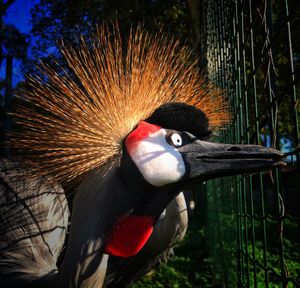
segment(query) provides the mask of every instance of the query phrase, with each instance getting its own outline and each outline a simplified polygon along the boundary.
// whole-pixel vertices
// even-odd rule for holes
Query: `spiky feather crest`
[[[42,71],[48,80],[46,83],[37,77],[29,79],[31,90],[27,93],[26,98],[32,105],[19,107],[16,117],[17,121],[23,128],[23,132],[14,134],[12,141],[12,146],[28,157],[29,161],[43,173],[54,175],[58,180],[69,181],[108,162],[114,165],[120,158],[123,140],[136,126],[140,121],[150,116],[160,105],[170,102],[183,102],[200,108],[208,117],[211,128],[220,127],[229,121],[227,103],[221,90],[206,82],[198,73],[197,62],[193,59],[191,51],[188,47],[180,45],[179,41],[167,39],[164,34],[160,32],[156,35],[150,35],[139,26],[135,31],[131,31],[127,40],[124,44],[116,24],[112,30],[105,25],[98,27],[94,35],[86,39],[81,36],[79,48],[62,47],[61,51],[72,72],[63,75],[47,65],[42,65]]]

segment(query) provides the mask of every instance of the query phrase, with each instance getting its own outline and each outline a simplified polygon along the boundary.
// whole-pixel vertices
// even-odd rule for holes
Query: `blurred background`
[[[25,79],[27,74],[39,74],[36,64],[41,60],[49,65],[59,62],[61,69],[66,67],[58,48],[61,38],[68,45],[78,45],[78,35],[88,35],[98,23],[118,21],[121,32],[125,37],[132,26],[142,23],[146,30],[154,33],[162,28],[171,37],[176,37],[183,43],[193,48],[195,58],[199,58],[199,72],[225,91],[230,102],[233,119],[232,124],[213,135],[220,141],[233,143],[255,143],[279,149],[288,154],[286,161],[288,165],[283,169],[251,176],[228,177],[204,183],[187,196],[190,221],[188,234],[183,242],[175,250],[175,256],[139,282],[133,287],[300,287],[300,208],[299,115],[300,17],[299,0],[164,0],[109,0],[62,0],[44,1],[0,0],[0,124],[1,142],[5,141],[5,133],[15,128],[8,115],[18,100],[15,95],[27,89]],[[1,145],[1,153],[6,156],[10,152]]]

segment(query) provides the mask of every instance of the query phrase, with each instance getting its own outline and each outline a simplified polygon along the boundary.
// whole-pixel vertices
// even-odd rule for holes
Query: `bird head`
[[[195,181],[205,181],[215,177],[253,172],[257,170],[265,170],[275,166],[281,165],[280,159],[284,156],[282,153],[274,149],[267,148],[257,145],[237,145],[213,143],[207,141],[211,133],[209,130],[209,120],[201,110],[193,106],[182,103],[171,103],[160,106],[147,120],[141,122],[128,136],[125,141],[125,147],[132,160],[143,177],[149,184],[158,187],[174,183],[181,186],[184,186]]]

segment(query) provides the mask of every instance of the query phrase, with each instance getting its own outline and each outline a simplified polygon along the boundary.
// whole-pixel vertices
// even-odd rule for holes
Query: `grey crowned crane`
[[[192,60],[190,49],[173,40],[167,40],[162,33],[152,36],[138,28],[123,42],[117,27],[111,29],[102,25],[90,39],[81,38],[77,48],[62,46],[62,53],[69,66],[69,72],[59,73],[45,64],[40,68],[46,79],[34,78],[29,79],[31,90],[23,97],[29,104],[18,107],[15,118],[22,130],[13,134],[10,141],[11,148],[19,153],[18,160],[2,160],[0,176],[1,209],[0,240],[0,277],[1,287],[81,287],[126,286],[140,277],[183,236],[187,225],[185,204],[181,191],[198,183],[219,176],[267,170],[280,165],[283,155],[278,151],[255,145],[234,145],[206,142],[212,130],[229,122],[226,102],[221,91],[208,84],[198,75],[197,63]],[[64,190],[71,183],[77,183],[73,201],[69,201],[70,213]],[[114,258],[112,262],[107,263],[109,258]]]

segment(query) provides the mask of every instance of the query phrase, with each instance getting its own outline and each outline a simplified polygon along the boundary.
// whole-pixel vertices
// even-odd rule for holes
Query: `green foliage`
[[[286,276],[299,283],[300,283],[300,244],[299,239],[294,238],[299,236],[298,228],[296,223],[287,218],[284,221],[284,229],[283,248],[284,257],[281,261],[280,252],[280,246],[279,239],[274,237],[273,238],[269,237],[268,246],[267,250],[264,249],[262,239],[256,239],[254,246],[249,244],[247,247],[250,255],[253,249],[255,250],[255,260],[263,266],[265,256],[266,256],[269,269],[269,279],[270,287],[279,287],[281,280],[281,265],[286,265]],[[265,270],[258,266],[257,271],[257,276],[258,288],[262,288],[265,287]],[[273,234],[278,224],[274,221],[270,221],[268,227],[268,235]],[[252,270],[250,270],[249,276],[250,282],[249,280],[250,287],[254,287],[254,274]],[[293,282],[289,282],[287,287],[293,288],[294,286]],[[256,229],[259,229],[259,225],[256,223]]]
[[[199,221],[196,219],[192,219],[187,235],[177,248],[175,248],[175,257],[166,264],[161,264],[156,270],[143,277],[139,282],[136,283],[131,287],[136,288],[148,288],[152,287],[163,288],[176,288],[215,287],[212,272],[211,260],[208,256],[208,252],[205,237],[206,233],[204,227],[200,228]]]
[[[131,287],[136,288],[166,288],[223,287],[237,287],[237,246],[235,242],[228,241],[228,233],[231,234],[236,228],[235,221],[237,216],[226,214],[220,214],[221,237],[222,241],[213,238],[211,231],[203,227],[201,229],[197,219],[193,218],[190,225],[189,230],[184,240],[175,250],[175,255],[173,259],[166,264],[162,264]],[[244,252],[247,247],[248,255],[252,255],[252,249],[255,248],[255,259],[261,266],[257,266],[256,273],[257,288],[265,288],[265,270],[262,269],[264,261],[265,250],[268,263],[269,271],[269,287],[279,287],[280,283],[281,263],[280,264],[278,238],[273,237],[269,237],[268,246],[267,250],[264,249],[263,242],[259,235],[260,226],[259,222],[255,222],[255,226],[257,238],[253,246],[251,242],[244,246]],[[294,239],[299,234],[297,224],[289,219],[284,219],[285,235],[283,242],[285,261],[287,266],[288,276],[296,281],[300,282],[300,243]],[[249,261],[249,275],[243,270],[244,280],[249,279],[249,287],[254,287],[254,277],[253,262]],[[269,221],[267,234],[272,236],[278,224],[274,221]],[[294,287],[293,283],[289,281],[288,288]],[[232,229],[231,233],[228,229]]]

